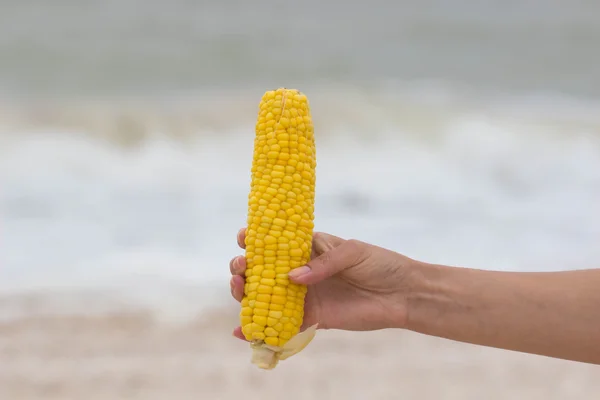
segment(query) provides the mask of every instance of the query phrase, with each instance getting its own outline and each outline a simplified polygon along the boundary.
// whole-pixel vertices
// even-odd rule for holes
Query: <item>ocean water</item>
[[[111,1],[85,4],[70,0],[49,3],[0,0],[0,286],[2,314],[146,305],[169,314],[193,312],[204,306],[230,301],[228,260],[239,253],[234,234],[245,223],[255,117],[262,92],[281,85],[303,90],[311,101],[317,144],[316,229],[381,245],[425,261],[501,270],[551,270],[598,267],[600,248],[600,59],[600,6],[593,2],[508,2],[376,1],[356,3],[306,1],[301,3],[219,1]]]

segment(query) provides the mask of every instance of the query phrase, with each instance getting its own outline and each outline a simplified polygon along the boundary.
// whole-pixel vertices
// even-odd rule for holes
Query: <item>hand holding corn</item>
[[[274,368],[279,361],[299,352],[311,341],[317,328],[362,331],[389,328],[402,328],[458,341],[590,363],[600,364],[600,317],[600,269],[537,273],[481,270],[423,263],[385,249],[355,240],[346,240],[323,233],[313,234],[316,154],[312,122],[306,96],[294,90],[280,89],[264,93],[257,123],[247,226],[238,232],[238,245],[247,251],[245,255],[230,261],[232,296],[241,303],[240,326],[234,329],[234,336],[251,342],[254,363],[265,369]]]
[[[248,228],[242,241],[245,249],[243,290],[241,294],[240,333],[252,345],[252,363],[264,369],[273,369],[279,362],[299,352],[310,343],[321,320],[317,318],[307,330],[301,331],[301,327],[306,326],[305,311],[306,284],[298,281],[290,281],[290,277],[303,271],[313,251],[313,228],[316,174],[316,150],[312,118],[307,96],[294,89],[279,88],[265,93],[260,101],[255,130],[254,150],[251,172],[251,186],[248,201]]]
[[[315,233],[313,241],[311,260],[305,266],[290,272],[290,281],[309,286],[306,298],[304,328],[319,323],[319,328],[358,331],[399,328],[462,342],[600,365],[600,319],[597,314],[600,309],[600,269],[587,269],[551,272],[521,272],[474,269],[426,263],[410,259],[400,254],[356,240],[346,240],[323,233]],[[232,296],[241,302],[244,284],[245,258],[237,256],[230,261]],[[243,248],[246,229],[238,231],[238,245]],[[244,340],[240,326],[234,329],[234,336]]]
[[[363,331],[405,327],[407,314],[405,289],[408,281],[407,273],[417,262],[392,251],[355,240],[346,240],[329,234],[318,232],[313,235],[312,252],[310,259],[305,265],[289,272],[289,279],[296,284],[307,285],[304,320],[301,330],[307,329],[317,324],[319,329],[333,329]],[[245,256],[236,256],[229,263],[232,276],[230,283],[232,295],[237,301],[242,301],[247,265]],[[237,243],[243,249],[245,245],[246,229],[242,227],[237,234]],[[234,335],[240,339],[247,340],[240,325],[234,331]]]

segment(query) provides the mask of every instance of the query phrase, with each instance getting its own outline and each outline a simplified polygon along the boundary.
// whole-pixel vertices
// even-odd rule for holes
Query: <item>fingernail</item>
[[[299,267],[292,270],[288,273],[288,276],[292,278],[297,278],[306,274],[310,272],[311,270],[312,269],[308,266],[301,266],[303,267]]]

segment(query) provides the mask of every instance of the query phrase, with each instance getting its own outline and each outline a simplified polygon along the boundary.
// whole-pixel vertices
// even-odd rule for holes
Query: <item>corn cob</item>
[[[240,315],[242,331],[253,351],[252,363],[263,369],[273,369],[281,361],[302,350],[314,337],[316,325],[300,333],[304,315],[304,302],[308,287],[290,282],[287,275],[290,270],[304,265],[309,261],[312,245],[314,210],[316,153],[312,119],[307,97],[296,90],[280,88],[264,93],[259,106],[259,112],[255,127],[254,151],[251,172],[251,188],[248,199],[248,216],[245,242],[246,246],[245,256],[247,261],[246,280]]]

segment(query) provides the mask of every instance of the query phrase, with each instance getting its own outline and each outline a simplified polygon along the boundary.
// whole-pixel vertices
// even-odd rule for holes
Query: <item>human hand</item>
[[[334,329],[364,331],[388,328],[404,328],[407,317],[407,298],[410,273],[418,262],[395,252],[356,240],[346,240],[329,234],[317,232],[313,238],[311,259],[305,266],[294,269],[289,274],[290,280],[295,283],[308,285],[302,330],[317,323],[320,329]],[[232,295],[239,303],[242,299],[244,290],[246,263],[244,256],[237,256],[230,261],[230,269],[232,276],[230,283]],[[245,229],[241,229],[237,235],[237,243],[243,250],[245,247]],[[236,337],[245,340],[239,326],[233,330]]]

